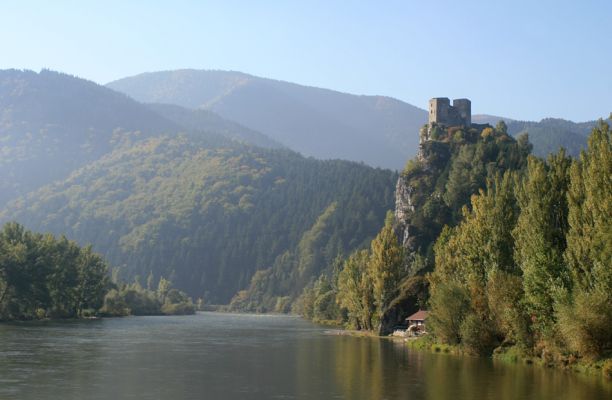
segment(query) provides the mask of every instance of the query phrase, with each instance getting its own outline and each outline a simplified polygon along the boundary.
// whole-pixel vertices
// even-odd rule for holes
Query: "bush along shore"
[[[185,293],[173,288],[170,282],[162,277],[153,291],[153,277],[149,276],[146,289],[137,281],[132,284],[121,283],[111,278],[107,264],[102,257],[92,251],[90,246],[82,247],[62,236],[58,238],[50,234],[40,234],[29,231],[17,223],[7,223],[0,232],[0,321],[83,318],[103,316],[111,317],[133,315],[163,315],[192,314],[196,311],[193,302]]]
[[[608,357],[596,360],[592,360],[580,358],[573,356],[556,357],[550,353],[544,356],[535,355],[527,351],[516,346],[508,346],[496,348],[491,356],[492,359],[511,364],[516,364],[533,365],[539,367],[552,368],[564,370],[586,375],[600,377],[607,380],[612,380],[612,359]],[[474,356],[474,354],[460,345],[452,345],[439,341],[432,335],[425,335],[418,338],[405,339],[406,347],[412,350],[426,351],[434,353],[464,356]]]

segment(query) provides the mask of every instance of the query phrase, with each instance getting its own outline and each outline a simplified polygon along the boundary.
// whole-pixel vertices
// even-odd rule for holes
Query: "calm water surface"
[[[138,317],[92,321],[0,324],[0,399],[229,399],[454,399],[522,399],[590,399],[612,399],[612,387],[607,383],[557,371],[534,367],[505,365],[490,360],[411,351],[393,341],[325,334],[325,329],[293,317],[238,315],[201,313],[195,316],[179,317]]]

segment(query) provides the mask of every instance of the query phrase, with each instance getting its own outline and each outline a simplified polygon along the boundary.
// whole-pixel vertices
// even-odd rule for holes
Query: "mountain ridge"
[[[401,169],[407,159],[416,154],[418,143],[417,131],[427,118],[427,112],[414,106],[386,96],[354,95],[328,89],[300,85],[283,81],[257,77],[239,72],[198,70],[184,70],[146,73],[108,83],[107,87],[124,92],[139,101],[172,103],[191,108],[206,108],[224,117],[261,132],[291,148],[304,154],[322,159],[341,158],[393,169]]]

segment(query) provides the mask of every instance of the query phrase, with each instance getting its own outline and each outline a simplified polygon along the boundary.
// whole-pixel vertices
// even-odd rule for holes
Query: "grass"
[[[430,351],[436,353],[457,354],[461,354],[463,353],[460,347],[452,345],[435,342],[433,337],[430,335],[427,335],[414,339],[409,340],[406,342],[408,347],[412,349],[419,350],[423,350]]]
[[[576,373],[591,376],[600,377],[608,380],[612,380],[612,357],[594,361],[572,357],[560,357],[553,362],[544,360],[539,357],[535,357],[527,353],[517,346],[510,346],[496,348],[492,355],[492,359],[511,364],[518,364],[535,365],[543,367],[563,369]],[[407,347],[411,349],[446,354],[463,355],[468,354],[458,345],[450,345],[436,342],[432,335],[427,335],[415,339],[411,339],[406,342]]]

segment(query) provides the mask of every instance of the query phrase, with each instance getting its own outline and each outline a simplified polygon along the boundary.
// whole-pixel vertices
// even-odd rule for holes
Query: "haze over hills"
[[[370,165],[396,169],[402,169],[407,159],[416,154],[419,128],[426,122],[427,112],[419,108],[392,98],[381,96],[361,96],[258,77],[238,72],[226,71],[178,70],[143,74],[108,83],[108,87],[125,93],[139,101],[150,103],[170,103],[185,107],[210,110],[224,117],[261,132],[289,147],[306,155],[322,159],[337,158],[364,162]]]
[[[236,291],[245,288],[256,271],[275,265],[290,265],[282,259],[299,254],[305,256],[304,275],[278,281],[306,283],[329,265],[338,253],[346,254],[367,242],[381,227],[385,210],[392,208],[395,173],[347,161],[322,161],[303,157],[282,145],[318,151],[317,157],[358,159],[366,154],[370,163],[386,162],[404,165],[418,139],[418,129],[425,119],[424,111],[388,97],[357,96],[264,79],[238,73],[187,71],[144,75],[123,81],[142,89],[141,100],[178,102],[182,105],[152,103],[144,104],[100,85],[61,73],[8,70],[0,72],[0,178],[0,221],[17,220],[30,228],[67,235],[84,243],[90,242],[115,265],[121,265],[126,278],[151,274],[173,278],[181,288],[214,301],[227,302]],[[537,155],[564,142],[574,144],[572,155],[584,144],[591,123],[578,124],[568,121],[549,119],[538,122],[508,121],[508,132],[515,135],[528,130]],[[266,129],[253,129],[252,122],[279,134],[271,139]],[[8,201],[20,196],[19,200],[6,207]]]
[[[127,96],[92,82],[65,74],[46,70],[39,72],[16,70],[1,70],[0,75],[0,177],[0,207],[8,201],[57,179],[66,178],[71,171],[97,159],[112,150],[117,143],[128,138],[132,140],[163,133],[191,132],[195,134],[208,136],[211,140],[217,141],[224,137],[268,147],[279,147],[277,143],[259,133],[206,111],[183,110],[172,106],[162,106],[148,107],[133,100]]]
[[[338,158],[364,162],[370,165],[402,170],[406,161],[416,153],[419,129],[427,120],[427,111],[395,99],[383,96],[361,96],[258,77],[239,72],[184,69],[180,70],[145,73],[111,82],[106,85],[145,103],[169,103],[192,109],[211,110],[228,119],[260,132],[296,151],[321,159]],[[544,156],[564,146],[569,154],[577,155],[586,143],[586,136],[595,125],[595,121],[580,123],[548,118],[541,121],[518,121],[505,117],[483,114],[472,116],[473,122],[494,125],[502,119],[507,123],[509,133],[515,136],[527,132],[534,146],[534,154]]]
[[[578,156],[581,150],[585,148],[588,136],[592,130],[597,125],[597,121],[590,121],[577,123],[572,121],[556,118],[547,118],[538,122],[526,121],[507,121],[508,131],[512,136],[517,136],[525,132],[529,134],[529,139],[533,146],[533,153],[538,156],[545,157],[550,153],[558,151],[560,147],[564,147],[567,151],[569,155]]]
[[[190,131],[197,132],[203,130],[216,133],[236,141],[263,147],[276,148],[282,147],[281,144],[265,135],[232,121],[225,119],[211,111],[202,109],[189,109],[177,105],[156,103],[151,103],[146,105],[156,113]]]
[[[88,81],[52,71],[33,72],[12,70],[1,72],[0,179],[1,185],[0,222],[14,220],[34,229],[65,235],[84,244],[89,243],[115,266],[120,266],[122,276],[129,280],[139,276],[144,280],[150,274],[157,280],[162,276],[172,279],[178,287],[197,297],[204,296],[208,301],[227,302],[236,291],[247,286],[256,271],[268,267],[286,252],[294,252],[299,243],[309,243],[303,254],[311,261],[302,277],[304,285],[340,253],[347,253],[369,241],[382,225],[386,211],[392,207],[395,173],[352,162],[337,160],[323,161],[304,157],[257,132],[205,110],[191,110],[171,105],[143,105],[122,94]]]

